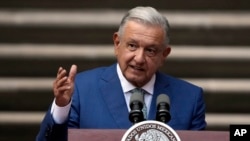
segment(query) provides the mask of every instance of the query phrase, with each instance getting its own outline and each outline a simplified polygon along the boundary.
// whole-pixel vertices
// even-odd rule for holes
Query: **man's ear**
[[[164,50],[163,51],[161,65],[160,65],[161,67],[164,63],[166,59],[170,53],[171,51],[171,47],[170,46],[166,46]]]
[[[117,57],[118,54],[118,50],[120,43],[120,39],[117,32],[116,31],[113,35],[114,48],[114,52]]]
[[[163,52],[163,56],[166,60],[167,56],[171,53],[171,47],[168,45],[167,45],[164,50]]]
[[[120,42],[120,40],[117,32],[116,31],[113,35],[113,39],[114,45],[115,47],[119,46]]]

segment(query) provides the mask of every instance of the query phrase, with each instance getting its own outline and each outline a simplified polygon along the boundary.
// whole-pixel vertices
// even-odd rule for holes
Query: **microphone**
[[[165,94],[160,94],[157,98],[157,107],[156,120],[159,121],[160,121],[164,123],[168,122],[171,118],[171,116],[169,112],[170,106],[170,102],[169,97]]]
[[[129,114],[129,120],[134,124],[138,123],[144,120],[143,111],[142,113],[143,103],[143,95],[137,92],[136,92],[134,93],[133,93],[130,99],[130,106],[131,110]]]

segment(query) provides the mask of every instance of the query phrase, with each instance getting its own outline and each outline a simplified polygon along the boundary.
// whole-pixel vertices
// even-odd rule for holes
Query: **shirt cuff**
[[[63,124],[68,118],[69,113],[72,101],[72,99],[69,104],[63,107],[58,107],[60,106],[56,105],[55,100],[55,98],[52,104],[51,111],[52,117],[55,123],[58,124]]]

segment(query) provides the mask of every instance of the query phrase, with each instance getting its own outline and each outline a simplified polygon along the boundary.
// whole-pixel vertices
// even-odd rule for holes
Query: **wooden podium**
[[[113,129],[69,129],[68,132],[68,141],[120,141],[126,131],[127,130]],[[182,141],[229,141],[229,132],[225,131],[186,131],[178,130],[180,131],[176,131]]]

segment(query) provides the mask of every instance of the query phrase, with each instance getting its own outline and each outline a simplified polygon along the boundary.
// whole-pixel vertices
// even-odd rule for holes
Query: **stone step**
[[[56,44],[5,44],[1,43],[0,46],[0,58],[13,58],[19,59],[26,58],[33,59],[37,58],[52,59],[70,59],[74,58],[95,60],[96,59],[114,59],[114,52],[113,45],[90,45],[92,44],[87,45],[85,44],[81,45],[77,45],[71,44],[72,45]],[[195,59],[208,60],[250,60],[250,46],[212,46],[192,45],[194,46],[186,45],[171,45],[172,50],[169,59],[180,59],[197,60]]]
[[[100,66],[107,66],[115,62],[116,62],[113,52],[113,45],[77,45],[73,44],[69,45],[59,44],[0,44],[0,64],[5,69],[0,69],[0,76],[9,77],[54,77],[59,65],[68,68],[73,64],[77,64],[79,68],[79,72],[85,70]],[[162,71],[178,77],[209,78],[250,78],[250,46],[190,46],[172,45],[172,51],[164,66],[162,67]]]
[[[42,111],[47,110],[53,99],[52,85],[54,78],[3,78],[3,76],[0,80],[0,111]],[[182,78],[185,80],[200,86],[204,89],[205,96],[205,100],[207,105],[207,112],[220,113],[250,113],[250,102],[249,104],[250,92],[249,94],[250,89],[249,85],[250,83],[250,79],[220,79],[216,78],[212,79],[202,79]],[[33,101],[36,99],[40,99],[35,102]]]
[[[77,26],[85,26],[90,27],[94,26],[99,27],[107,27],[118,26],[123,16],[128,11],[124,10],[105,9],[79,10],[43,10],[39,9],[17,10],[12,10],[0,9],[0,25],[26,26],[63,26],[61,27],[70,26],[68,27]],[[250,15],[250,11],[214,11],[175,11],[159,10],[163,15],[167,17],[170,23],[171,27],[188,27],[192,28],[196,27],[201,28],[226,27],[250,27],[250,21],[249,17]]]
[[[200,86],[204,88],[204,90],[211,93],[216,92],[236,92],[240,91],[245,92],[249,92],[250,90],[249,83],[250,85],[250,79],[233,79],[205,78],[199,78],[201,79],[195,78],[181,78],[184,79],[190,82]],[[52,87],[53,82],[54,78],[28,78],[22,77],[24,78],[18,78],[0,77],[0,92],[5,91],[14,91],[12,92],[26,90],[24,91],[46,90],[46,91],[51,89]]]
[[[39,125],[37,124],[1,124],[0,126],[0,130],[1,134],[0,139],[2,141],[34,141],[37,134],[39,130]]]
[[[185,1],[181,0],[169,1],[156,1],[158,2],[153,1],[137,0],[132,2],[128,1],[119,1],[111,0],[99,1],[95,0],[89,1],[73,0],[69,1],[63,0],[55,0],[51,1],[47,0],[39,1],[25,0],[19,1],[21,0],[2,0],[1,3],[0,8],[30,8],[53,9],[83,9],[104,8],[121,9],[125,9],[133,7],[140,5],[146,5],[153,6],[160,9],[183,10],[238,10],[248,10],[250,9],[249,2],[248,0],[226,0],[228,1],[222,0],[214,0],[210,1],[204,0],[197,0]]]
[[[20,26],[4,25],[0,25],[0,43],[34,43],[49,44],[47,43],[56,44],[60,43],[67,44],[109,44],[113,42],[112,39],[113,33],[117,31],[117,27],[111,27],[107,28],[99,27],[64,27],[56,26],[52,27],[36,26]],[[198,27],[190,28],[177,28],[173,27],[170,32],[171,36],[171,44],[180,45],[250,45],[250,28],[248,27],[231,28],[225,27],[203,28],[196,28]]]
[[[112,41],[112,34],[117,31],[118,25],[125,11],[121,10],[101,9],[103,10],[46,10],[10,10],[0,9],[0,42],[5,43],[44,43],[87,44],[110,44]],[[250,21],[248,17],[250,17],[250,12],[243,11],[233,12],[220,12],[208,11],[204,12],[200,11],[196,12],[177,11],[162,11],[162,13],[168,17],[172,28],[171,31],[171,42],[172,44],[221,45],[250,45]]]

